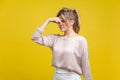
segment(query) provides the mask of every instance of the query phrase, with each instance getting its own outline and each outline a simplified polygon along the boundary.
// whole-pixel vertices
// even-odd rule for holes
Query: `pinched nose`
[[[61,25],[64,23],[60,22],[57,24]]]
[[[62,26],[63,25],[62,22],[57,23],[60,25],[58,26]]]

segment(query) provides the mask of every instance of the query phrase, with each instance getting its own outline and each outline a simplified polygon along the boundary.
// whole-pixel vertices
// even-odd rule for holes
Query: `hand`
[[[54,18],[49,18],[48,21],[51,22],[58,23],[62,21],[57,17],[52,17]]]

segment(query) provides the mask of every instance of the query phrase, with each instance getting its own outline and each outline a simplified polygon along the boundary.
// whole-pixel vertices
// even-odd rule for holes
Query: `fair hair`
[[[74,20],[73,29],[75,32],[76,33],[78,34],[80,30],[79,20],[78,11],[75,9],[63,8],[58,12],[57,17],[58,17],[62,15],[64,16],[66,20]]]

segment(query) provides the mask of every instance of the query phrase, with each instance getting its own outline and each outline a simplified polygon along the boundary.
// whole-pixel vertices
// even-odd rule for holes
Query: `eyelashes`
[[[65,23],[65,20],[60,20],[62,21],[56,23],[60,24],[61,22],[64,23]]]
[[[65,21],[66,20],[62,20],[60,21],[64,23]]]

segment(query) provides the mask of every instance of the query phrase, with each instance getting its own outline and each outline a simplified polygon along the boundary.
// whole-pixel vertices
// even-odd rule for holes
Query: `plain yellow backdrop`
[[[81,30],[79,34],[80,34],[87,38],[90,56],[90,63],[92,72],[93,80],[120,80],[120,48],[119,49],[120,41],[120,8],[120,2],[116,0],[0,0],[0,80],[52,80],[53,77],[54,67],[51,66],[52,62],[52,52],[49,47],[42,46],[33,42],[31,39],[31,37],[38,25],[42,24],[47,18],[56,16],[57,13],[62,7],[75,8],[79,11],[80,18],[81,24]],[[58,33],[62,34],[56,24],[50,23],[46,28],[43,34]]]

